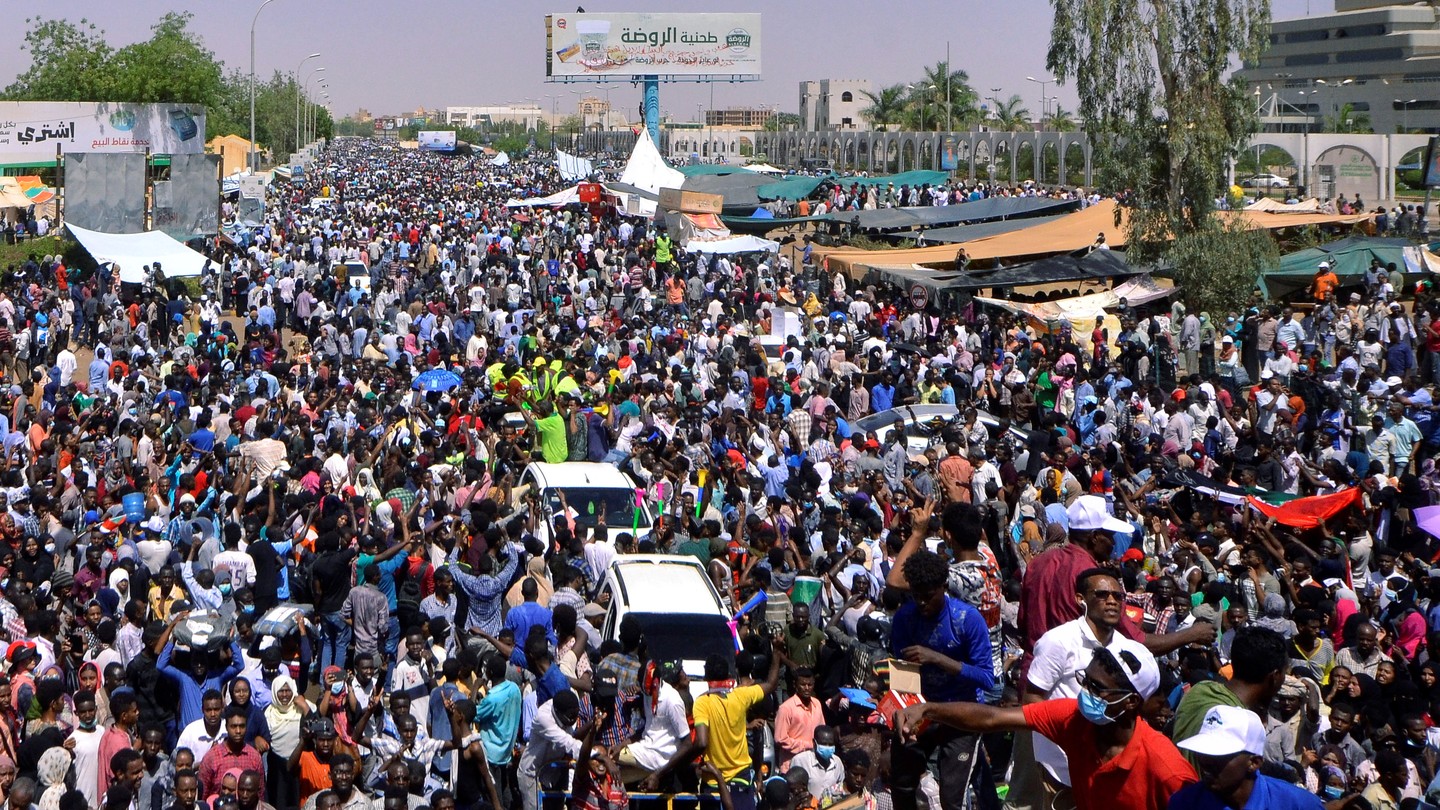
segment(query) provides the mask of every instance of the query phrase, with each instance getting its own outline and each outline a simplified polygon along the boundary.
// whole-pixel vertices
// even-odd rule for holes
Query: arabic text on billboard
[[[419,131],[418,136],[418,148],[422,150],[441,151],[453,151],[456,147],[456,131]]]
[[[680,75],[759,75],[761,71],[760,13],[645,13],[589,14],[548,14],[547,19],[547,76],[591,76],[657,74]]]
[[[0,163],[40,163],[53,162],[59,145],[64,153],[79,154],[143,153],[147,148],[155,154],[202,154],[205,146],[205,111],[202,105],[176,104],[136,104],[112,102],[0,102]]]

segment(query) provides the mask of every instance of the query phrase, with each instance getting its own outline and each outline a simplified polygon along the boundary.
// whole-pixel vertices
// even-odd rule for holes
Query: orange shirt
[[[1314,281],[1314,287],[1313,294],[1316,301],[1325,301],[1330,299],[1332,291],[1339,286],[1339,280],[1337,275],[1331,270],[1326,270],[1323,274],[1317,275]]]
[[[1108,810],[1166,810],[1171,796],[1186,784],[1197,781],[1195,770],[1170,740],[1142,720],[1137,722],[1133,736],[1118,756],[1102,763],[1095,741],[1095,726],[1081,715],[1076,699],[1055,699],[1023,706],[1024,715],[1031,728],[1057,744],[1067,755],[1076,810],[1097,810],[1102,806]]]
[[[331,788],[330,768],[328,764],[320,762],[313,751],[303,751],[298,762],[299,800],[301,805],[314,794]]]

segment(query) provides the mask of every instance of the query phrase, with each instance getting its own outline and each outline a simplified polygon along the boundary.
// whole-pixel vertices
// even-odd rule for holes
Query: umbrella
[[[1440,537],[1440,506],[1419,507],[1412,512],[1417,526],[1424,531],[1435,537]]]
[[[461,377],[453,372],[445,369],[431,369],[419,375],[413,385],[413,389],[425,391],[444,391],[459,387],[462,383]]]

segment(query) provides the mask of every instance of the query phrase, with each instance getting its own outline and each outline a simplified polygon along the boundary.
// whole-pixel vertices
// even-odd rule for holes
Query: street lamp
[[[1053,77],[1048,77],[1044,79],[1038,79],[1027,75],[1026,80],[1033,83],[1039,83],[1042,87],[1042,119],[1048,115],[1046,107],[1047,100],[1046,96],[1048,84],[1056,82]]]
[[[250,31],[250,142],[248,156],[248,165],[252,172],[256,170],[255,159],[256,152],[255,143],[256,138],[255,117],[255,85],[256,81],[255,66],[255,28],[260,12],[274,0],[264,0],[255,13]]]
[[[301,147],[301,90],[299,82],[300,71],[304,64],[311,59],[317,58],[322,55],[318,53],[313,53],[301,60],[295,72],[296,114],[296,128],[295,132],[296,138],[296,152]]]
[[[1408,133],[1408,107],[1412,104],[1416,103],[1418,99],[1403,100],[1395,99],[1393,103],[1402,105],[1402,128],[1403,132]]]
[[[309,87],[311,80],[313,80],[316,74],[324,72],[326,69],[324,66],[315,68],[308,74],[304,83],[304,94],[308,99],[309,95]]]

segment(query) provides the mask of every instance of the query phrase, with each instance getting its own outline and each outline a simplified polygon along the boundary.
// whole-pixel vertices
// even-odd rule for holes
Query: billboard
[[[651,74],[680,75],[737,75],[758,76],[761,72],[760,13],[559,13],[546,15],[547,77],[624,76]]]
[[[138,233],[145,230],[146,196],[146,160],[144,154],[107,154],[65,153],[64,158],[62,213],[66,221],[90,230],[114,234]]]
[[[419,150],[440,151],[453,151],[456,147],[457,140],[455,131],[423,131],[418,132],[418,146]]]
[[[154,154],[202,154],[205,146],[205,111],[202,105],[178,104],[138,104],[111,102],[0,102],[0,163],[54,163],[58,147],[66,154],[101,154],[144,153],[147,148]]]
[[[172,155],[170,167],[170,180],[153,184],[152,228],[163,232],[182,242],[199,236],[217,233],[220,216],[219,155]]]

